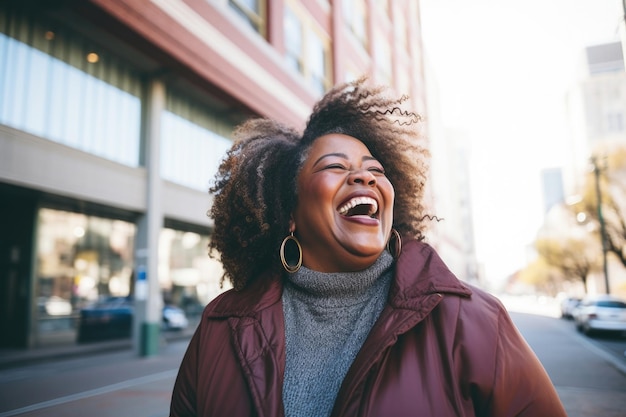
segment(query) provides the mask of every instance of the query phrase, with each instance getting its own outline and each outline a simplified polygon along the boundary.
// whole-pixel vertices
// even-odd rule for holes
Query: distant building
[[[433,155],[431,167],[432,195],[434,212],[441,220],[433,223],[432,228],[436,231],[429,241],[437,250],[439,254],[453,272],[461,279],[476,285],[482,284],[477,263],[473,222],[471,191],[471,180],[469,166],[469,153],[467,135],[462,131],[446,129],[439,132],[435,130],[429,135],[432,139],[431,148]]]
[[[256,0],[84,0],[80,1],[10,0],[0,3],[0,332],[0,347],[25,348],[74,343],[80,308],[104,297],[134,295],[141,306],[136,312],[136,320],[152,339],[140,342],[149,352],[155,346],[163,303],[177,304],[193,315],[220,291],[221,265],[206,255],[211,229],[206,213],[212,202],[208,193],[211,178],[230,143],[233,126],[250,117],[270,117],[301,129],[315,101],[335,83],[351,80],[366,72],[375,83],[389,84],[398,92],[410,94],[413,109],[426,113],[423,76],[419,2],[408,0]]]
[[[441,113],[439,83],[437,75],[426,59],[425,72],[428,102],[428,119],[426,135],[429,140],[429,148],[431,152],[429,187],[426,199],[432,207],[431,212],[442,220],[431,222],[427,236],[428,242],[432,245],[453,273],[460,279],[473,284],[484,286],[488,284],[484,279],[484,268],[478,264],[475,243],[473,211],[471,194],[470,155],[472,151],[468,133],[461,129],[450,129],[445,126]]]
[[[554,205],[564,203],[564,193],[562,173],[561,168],[549,168],[542,170],[541,175],[542,191],[544,207],[544,214],[547,214]]]
[[[592,168],[592,159],[602,169],[607,156],[617,148],[626,148],[626,75],[622,42],[617,41],[587,47],[584,52],[586,76],[568,92],[567,100],[568,108],[568,123],[570,127],[570,140],[566,149],[567,163],[563,169],[564,190],[567,197],[574,201],[579,200],[589,173]],[[621,263],[612,256],[608,256],[607,265],[609,282],[613,293],[626,294],[626,271]],[[605,292],[604,278],[601,273],[596,273],[590,281],[590,288],[595,292]],[[616,183],[625,183],[626,179],[620,178],[617,173],[613,173],[610,180]],[[544,225],[545,230],[558,230],[554,225]],[[583,222],[582,226],[588,229],[596,225]],[[576,227],[568,226],[567,233],[574,233]],[[596,236],[588,233],[587,236]]]
[[[611,43],[596,45],[587,47],[585,52],[588,71],[590,76],[606,73],[623,72],[625,69],[623,52],[621,42],[613,42]]]
[[[569,133],[570,139],[567,150],[567,162],[564,168],[564,185],[567,196],[578,193],[582,185],[581,181],[590,165],[590,158],[594,155],[602,158],[613,146],[622,146],[626,144],[626,73],[624,69],[624,59],[620,41],[611,43],[591,46],[585,49],[586,77],[570,90],[567,97]]]

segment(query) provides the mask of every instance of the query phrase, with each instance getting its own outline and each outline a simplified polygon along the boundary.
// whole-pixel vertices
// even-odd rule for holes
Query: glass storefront
[[[235,125],[235,121],[228,121],[224,115],[173,91],[168,90],[166,108],[162,114],[161,135],[162,144],[160,165],[162,178],[200,191],[205,192],[210,188],[210,183],[227,151],[232,145],[232,141],[228,139]]]
[[[0,123],[105,158],[133,167],[139,166],[142,82],[138,73],[96,45],[92,44],[77,34],[48,21],[36,19],[0,8],[0,104]]]
[[[7,64],[0,66],[0,124],[131,167],[142,167],[141,132],[144,80],[139,69],[114,53],[50,17],[20,8],[0,7],[0,62]],[[19,342],[32,347],[80,342],[81,316],[88,309],[114,297],[132,302],[134,294],[134,263],[136,227],[132,222],[93,215],[55,209],[59,207],[81,210],[77,205],[56,206],[46,199],[42,204],[56,207],[39,208],[40,204],[33,201],[28,223],[35,226],[35,234],[29,234],[28,246],[34,248],[34,258],[24,276],[24,309],[21,327],[26,329]],[[161,178],[195,190],[207,191],[222,159],[232,144],[230,133],[244,116],[214,103],[207,105],[168,87],[166,105],[161,118]],[[191,320],[200,315],[202,308],[217,295],[230,286],[221,287],[222,268],[220,262],[208,256],[209,235],[164,228],[159,237],[159,281],[165,305],[181,307]],[[94,212],[115,218],[116,209]],[[114,207],[116,202],[105,203]]]
[[[135,228],[133,223],[44,208],[38,211],[37,244],[34,291],[36,303],[33,331],[36,346],[75,341],[77,322],[81,309],[100,299],[111,296],[125,297],[131,293]]]
[[[219,294],[230,287],[226,282],[222,288],[220,281],[223,274],[221,262],[208,256],[209,237],[192,232],[187,232],[166,228],[161,231],[159,245],[159,281],[163,291],[165,304],[171,304],[181,307],[190,318],[199,316],[203,307]]]
[[[231,141],[219,135],[169,111],[164,111],[162,119],[162,136],[161,171],[162,178],[200,191],[207,192],[211,181],[217,172],[220,163],[227,151],[232,145]]]
[[[38,213],[34,297],[34,314],[32,323],[34,346],[76,343],[81,311],[111,298],[127,298],[131,300],[134,293],[134,244],[136,229],[134,224],[124,221],[47,208],[41,208]],[[192,326],[199,317],[205,305],[222,292],[230,287],[229,283],[220,284],[223,271],[221,262],[208,256],[209,236],[187,231],[163,228],[159,238],[159,279],[164,305],[179,307],[184,311]]]

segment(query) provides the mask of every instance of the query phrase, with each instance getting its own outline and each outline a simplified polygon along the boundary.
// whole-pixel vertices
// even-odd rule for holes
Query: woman
[[[209,303],[184,358],[174,387],[170,416],[184,416],[498,416],[558,417],[566,415],[546,372],[511,321],[503,306],[493,297],[458,280],[424,241],[424,209],[422,202],[427,169],[424,162],[427,151],[419,145],[416,114],[402,110],[403,99],[386,98],[383,89],[368,87],[364,79],[334,88],[315,107],[303,134],[268,120],[249,121],[235,132],[236,141],[220,168],[213,192],[216,196],[210,213],[216,223],[210,248],[219,251],[226,275],[235,287]]]

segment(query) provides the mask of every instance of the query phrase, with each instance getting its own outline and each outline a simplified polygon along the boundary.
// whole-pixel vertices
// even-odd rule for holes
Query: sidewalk
[[[167,417],[172,391],[180,362],[188,343],[185,339],[191,336],[195,326],[184,332],[175,333],[163,332],[160,355],[141,359],[133,354],[130,340],[74,346],[58,349],[33,350],[13,357],[26,363],[39,361],[38,365],[21,368],[16,365],[0,372],[0,417],[82,417],[86,415],[93,417]],[[624,417],[626,381],[623,374],[616,369],[581,335],[569,329],[566,322],[539,315],[513,313],[513,318],[548,370],[563,403],[570,417]],[[0,356],[6,364],[8,356]]]
[[[133,349],[133,343],[132,339],[119,339],[115,340],[80,344],[76,343],[67,345],[28,349],[0,349],[0,370],[53,360],[83,356],[116,351],[129,350]],[[161,341],[166,343],[181,340],[186,340],[190,339],[197,325],[195,322],[190,324],[188,328],[181,331],[162,331],[160,335]]]
[[[188,340],[173,340],[175,335],[167,334],[171,338],[162,337],[158,356],[140,357],[132,350],[130,340],[108,343],[100,343],[74,349],[64,349],[56,351],[46,349],[37,356],[29,356],[34,360],[23,366],[15,366],[0,370],[0,417],[121,417],[167,417],[172,391],[180,362],[188,344]]]

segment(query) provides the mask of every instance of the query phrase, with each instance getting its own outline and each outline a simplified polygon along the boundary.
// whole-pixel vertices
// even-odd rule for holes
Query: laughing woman
[[[558,417],[566,415],[549,377],[497,299],[457,279],[423,238],[426,216],[422,202],[427,172],[427,151],[420,146],[417,115],[403,109],[404,99],[390,99],[382,88],[373,88],[361,80],[331,89],[315,107],[303,134],[270,120],[252,120],[237,128],[234,144],[220,168],[214,187],[215,200],[210,213],[215,223],[210,247],[219,252],[226,276],[235,287],[214,300],[206,308],[182,362],[172,396],[170,416],[242,416],[290,417],[367,416],[484,417],[491,416]]]

